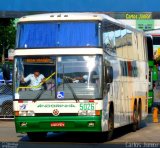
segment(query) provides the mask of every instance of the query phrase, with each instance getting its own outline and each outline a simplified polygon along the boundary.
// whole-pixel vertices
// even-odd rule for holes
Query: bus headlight
[[[35,116],[35,115],[34,111],[20,111],[19,114],[19,116]]]
[[[27,116],[27,111],[20,111],[19,114],[19,116]]]
[[[35,115],[34,111],[28,111],[27,116],[35,116]]]

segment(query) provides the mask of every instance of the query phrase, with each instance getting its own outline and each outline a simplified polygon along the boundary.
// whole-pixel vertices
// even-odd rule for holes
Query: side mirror
[[[108,83],[112,83],[113,79],[113,68],[110,66],[106,66],[105,69],[105,82]]]
[[[10,68],[9,64],[3,64],[2,68],[3,74],[3,79],[6,80],[10,80]]]

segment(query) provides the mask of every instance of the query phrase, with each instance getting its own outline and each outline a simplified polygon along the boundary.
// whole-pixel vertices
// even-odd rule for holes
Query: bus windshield
[[[83,99],[101,99],[102,97],[101,87],[102,83],[102,61],[101,56],[43,56],[39,57],[33,56],[35,57],[15,57],[15,76],[14,74],[15,82],[15,99],[43,100],[62,99],[74,100]]]
[[[18,26],[17,39],[17,43],[16,48],[47,48],[72,47],[96,47],[100,46],[99,43],[98,37],[99,33],[99,23],[97,22],[33,22],[31,23],[20,23]]]

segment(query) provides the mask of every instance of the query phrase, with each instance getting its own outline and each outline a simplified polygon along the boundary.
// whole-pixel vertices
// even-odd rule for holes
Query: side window
[[[134,54],[133,41],[133,37],[134,35],[132,31],[128,30],[127,31],[126,37],[127,39],[127,44],[128,48],[127,46],[128,50],[128,58],[130,59],[134,59]]]
[[[114,33],[115,29],[115,25],[110,23],[111,22],[105,22],[103,25],[103,47],[105,51],[113,55],[116,55],[115,38],[115,31]]]
[[[127,49],[128,51],[127,46],[127,35],[126,37],[127,32],[126,29],[125,29],[121,27],[117,27],[115,31],[115,35],[116,45],[116,52],[118,57],[124,58],[128,58]]]
[[[133,36],[133,47],[134,59],[138,59],[137,60],[139,59],[139,55],[138,42],[138,35],[135,31],[133,34],[134,38]],[[141,41],[142,43],[142,40]],[[141,43],[141,45],[142,45],[142,44]]]
[[[120,61],[121,71],[121,76],[128,76],[128,68],[127,61]]]
[[[123,49],[122,45],[121,32],[122,31],[120,27],[117,27],[115,31],[115,37],[116,49],[116,53],[118,57],[123,57]]]
[[[135,59],[133,60],[137,59],[138,61],[139,58],[138,51],[139,53],[138,48],[138,38],[137,33],[134,32],[130,30],[127,30],[128,34],[127,32],[128,35],[127,40],[128,44],[129,42],[128,47],[128,55],[129,59]]]
[[[129,59],[128,58],[128,53],[127,40],[127,35],[126,37],[127,32],[126,29],[122,29],[121,32],[121,41],[123,53],[122,57],[125,58]]]
[[[144,60],[146,55],[146,51],[147,49],[144,44],[145,42],[143,35],[140,33],[138,33],[138,44],[139,58],[140,60]],[[152,55],[152,57],[153,57],[153,56]]]

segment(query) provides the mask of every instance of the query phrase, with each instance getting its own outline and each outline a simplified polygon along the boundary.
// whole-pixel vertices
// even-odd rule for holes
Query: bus
[[[20,18],[17,26],[16,47],[14,57],[14,74],[13,78],[14,88],[14,97],[13,101],[16,132],[21,133],[27,133],[31,140],[46,136],[48,132],[81,132],[96,133],[104,136],[108,141],[112,137],[114,129],[123,126],[131,124],[134,131],[140,128],[140,122],[146,118],[148,111],[148,104],[147,100],[148,94],[148,65],[146,39],[144,33],[120,22],[104,14],[92,13],[52,13],[48,14],[40,14],[28,16]],[[36,85],[32,86],[30,82],[22,83],[22,79],[33,73],[37,69],[45,78]]]
[[[150,64],[152,67],[151,77],[150,80],[151,84],[149,88],[151,88],[150,90],[150,94],[151,94],[153,99],[152,100],[150,104],[151,109],[150,109],[152,112],[153,107],[158,107],[160,111],[160,30],[158,29],[154,29],[156,30],[147,31],[146,34],[152,37],[152,40],[153,44],[152,42],[153,53],[151,54],[153,57],[152,64]]]
[[[152,110],[154,98],[154,90],[153,92],[154,88],[154,83],[157,79],[157,68],[155,64],[154,66],[155,61],[154,63],[153,48],[153,39],[151,35],[147,34],[146,37],[148,49],[148,58],[149,74],[149,84],[148,99],[148,112],[151,112]]]

